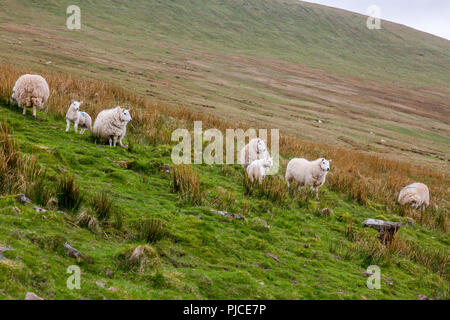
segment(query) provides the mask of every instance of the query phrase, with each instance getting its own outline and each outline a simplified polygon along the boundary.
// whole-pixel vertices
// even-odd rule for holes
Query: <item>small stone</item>
[[[37,206],[33,206],[32,209],[36,211],[38,213],[42,212],[46,212],[48,211],[44,209]]]
[[[65,244],[64,242],[64,246],[67,250],[68,254],[70,257],[78,259],[79,258],[86,259],[86,257],[80,252],[71,246],[70,245],[70,244],[66,242]]]
[[[432,299],[423,294],[418,294],[420,295],[417,295],[420,300],[432,300]]]
[[[279,263],[281,263],[281,260],[275,255],[270,253],[266,253],[266,255]]]
[[[309,244],[304,244],[303,247],[306,248],[310,248],[311,245]]]
[[[114,287],[109,287],[111,288],[107,289],[113,292],[118,292],[119,291],[118,288]]]
[[[33,202],[23,194],[20,194],[17,198],[18,201],[23,204],[29,203]]]
[[[97,280],[96,285],[100,287],[105,288],[106,283],[102,282],[98,282]]]
[[[28,292],[26,295],[24,300],[45,300],[34,293],[32,292]]]

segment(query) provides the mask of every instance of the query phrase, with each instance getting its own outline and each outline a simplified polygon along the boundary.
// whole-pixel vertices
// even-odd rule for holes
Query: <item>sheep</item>
[[[246,169],[252,162],[256,160],[268,158],[269,156],[265,142],[262,139],[256,138],[250,140],[248,144],[241,150],[240,161],[243,168]]]
[[[18,105],[19,107],[23,107],[23,115],[26,115],[26,107],[33,107],[33,117],[36,118],[36,108],[42,108],[43,106],[48,100],[50,93],[49,87],[46,81],[42,76],[38,75],[25,74],[18,78],[15,84],[11,98],[14,105]]]
[[[318,188],[324,184],[327,174],[330,169],[330,162],[333,160],[327,160],[324,158],[320,158],[313,161],[309,161],[305,159],[301,158],[295,158],[290,160],[287,166],[285,177],[288,187],[289,187],[291,182],[296,182],[299,187],[310,187],[316,194],[316,199],[319,200],[318,192]]]
[[[402,188],[399,194],[398,198],[398,202],[400,205],[404,205],[408,204],[412,207],[423,210],[429,206],[430,197],[428,188],[425,184],[416,182]]]
[[[247,167],[246,171],[249,178],[252,182],[256,179],[258,179],[258,182],[261,183],[270,167],[274,166],[273,165],[273,159],[271,158],[265,158],[263,159],[255,160]]]
[[[92,120],[90,116],[85,112],[80,112],[79,109],[83,102],[83,101],[80,102],[73,100],[66,114],[66,120],[67,124],[66,128],[66,132],[68,132],[70,128],[71,123],[74,122],[74,128],[76,134],[79,126],[81,129],[80,134],[83,134],[86,129],[92,134]]]
[[[120,146],[124,148],[129,147],[122,144],[122,140],[126,134],[126,127],[128,123],[132,120],[129,110],[124,109],[119,106],[112,109],[104,110],[99,113],[94,123],[93,130],[94,134],[104,140],[108,140],[110,146],[116,146],[117,140],[119,140]]]

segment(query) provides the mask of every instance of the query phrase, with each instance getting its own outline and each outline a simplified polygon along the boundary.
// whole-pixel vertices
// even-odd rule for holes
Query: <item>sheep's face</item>
[[[72,102],[70,107],[74,109],[75,111],[79,111],[80,107],[81,106],[83,102],[73,101]]]
[[[129,110],[125,109],[121,109],[121,117],[122,121],[129,122],[132,120]]]
[[[271,158],[267,158],[265,164],[265,166],[269,168],[273,166],[273,159]]]
[[[330,162],[331,160],[329,161],[323,158],[322,160],[321,158],[320,166],[323,171],[329,171],[330,169]]]
[[[262,153],[266,151],[267,149],[265,143],[262,139],[258,139],[257,144],[257,151],[258,153]]]
[[[18,105],[18,103],[15,96],[15,91],[14,89],[11,97],[12,103],[12,104],[16,106]]]

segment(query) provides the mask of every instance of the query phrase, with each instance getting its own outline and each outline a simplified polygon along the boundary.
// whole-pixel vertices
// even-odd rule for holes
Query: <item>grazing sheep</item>
[[[124,109],[118,106],[116,108],[104,110],[99,113],[94,123],[93,130],[95,135],[101,138],[101,139],[109,141],[109,146],[116,146],[117,140],[119,140],[120,146],[125,148],[128,146],[122,144],[122,140],[126,134],[126,127],[128,123],[132,120],[129,110]]]
[[[287,166],[285,178],[289,188],[292,181],[296,182],[300,187],[309,187],[315,191],[317,200],[319,199],[318,194],[318,188],[324,184],[325,180],[327,174],[330,169],[330,164],[331,160],[327,160],[324,158],[320,158],[316,160],[312,161],[307,160],[302,158],[295,158],[290,160]]]
[[[241,150],[241,159],[240,161],[243,168],[246,169],[252,162],[256,160],[268,158],[269,156],[265,142],[261,139],[257,138],[253,139],[252,138],[246,146]]]
[[[404,205],[408,204],[412,207],[423,210],[429,206],[429,200],[430,200],[428,187],[422,183],[414,183],[409,185],[402,188],[399,194],[398,201],[400,205]]]
[[[92,134],[92,120],[90,116],[85,112],[80,112],[79,109],[83,102],[83,101],[80,102],[73,100],[66,114],[66,120],[67,124],[66,128],[66,132],[68,132],[72,121],[74,124],[74,128],[76,134],[79,126],[81,129],[80,134],[83,134],[86,129]]]
[[[273,165],[273,159],[271,158],[265,158],[263,159],[255,160],[248,166],[246,170],[249,178],[252,182],[256,179],[258,179],[259,183],[261,183],[270,167],[274,166]]]
[[[47,101],[49,97],[50,92],[49,87],[46,81],[42,76],[38,75],[33,75],[27,74],[21,76],[16,82],[14,88],[13,87],[12,100],[13,104],[23,108],[23,114],[26,115],[26,107],[33,107],[33,115],[36,119],[36,108],[42,108]]]

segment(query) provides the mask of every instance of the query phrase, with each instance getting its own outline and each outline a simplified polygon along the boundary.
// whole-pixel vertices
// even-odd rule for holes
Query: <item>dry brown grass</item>
[[[27,156],[20,153],[20,149],[13,137],[13,133],[9,131],[9,129],[6,120],[2,125],[0,122],[0,194],[23,192],[31,187],[33,183],[43,176],[44,172],[37,162],[36,158]]]
[[[301,157],[312,159],[323,157],[333,160],[332,170],[328,176],[326,184],[330,189],[347,195],[351,198],[364,204],[375,202],[392,209],[398,208],[396,201],[399,190],[404,186],[415,181],[421,181],[429,186],[433,205],[437,206],[425,223],[420,216],[412,217],[417,221],[444,230],[448,229],[447,225],[450,194],[450,177],[447,173],[437,172],[427,168],[415,166],[408,163],[388,159],[376,154],[328,145],[304,141],[294,137],[281,134],[280,142],[280,153],[285,157]],[[60,117],[64,116],[71,99],[79,99],[84,101],[84,108],[94,118],[101,110],[119,105],[128,106],[132,109],[133,120],[130,124],[130,132],[136,141],[143,141],[153,144],[170,142],[172,129],[179,127],[191,127],[194,120],[203,121],[203,129],[216,128],[223,131],[228,128],[241,128],[245,130],[250,127],[242,123],[231,123],[223,119],[181,107],[170,107],[112,84],[105,82],[83,78],[78,78],[60,73],[43,73],[51,89],[51,95],[46,107],[50,113]],[[15,81],[22,74],[31,71],[6,65],[0,65],[0,98],[8,102]]]
[[[194,205],[201,205],[204,199],[204,192],[203,192],[198,174],[192,166],[181,164],[173,167],[172,174],[171,188],[172,192],[178,193],[183,200],[188,202]]]

